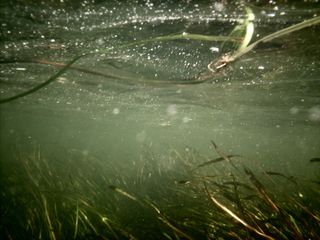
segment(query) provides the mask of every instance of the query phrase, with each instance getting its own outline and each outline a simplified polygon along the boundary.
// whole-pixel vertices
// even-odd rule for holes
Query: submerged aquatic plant
[[[136,84],[140,83],[147,84],[167,85],[168,84],[197,84],[202,83],[214,78],[218,73],[222,69],[234,62],[257,47],[261,43],[269,42],[275,39],[291,33],[320,23],[320,17],[315,17],[294,25],[275,32],[264,37],[250,44],[254,31],[254,25],[253,23],[254,15],[250,8],[246,7],[247,18],[242,25],[236,26],[229,36],[212,36],[197,34],[193,34],[187,33],[163,36],[137,41],[135,41],[116,47],[116,49],[125,49],[133,46],[149,44],[150,42],[169,41],[181,39],[202,41],[229,42],[237,43],[233,53],[225,53],[221,57],[210,62],[207,67],[208,69],[199,73],[199,75],[195,77],[181,81],[146,79],[134,78],[123,74],[103,73],[79,67],[73,67],[72,64],[82,57],[94,54],[96,53],[85,52],[76,57],[68,63],[63,63],[44,60],[5,60],[0,63],[3,64],[25,62],[51,65],[57,67],[62,67],[62,69],[52,76],[46,81],[20,94],[8,98],[0,99],[0,104],[7,103],[28,95],[37,91],[54,81],[66,71],[71,69],[108,78],[113,78],[133,82]],[[107,54],[111,52],[111,49],[99,49],[99,53]]]
[[[72,64],[73,64],[79,59],[83,56],[82,55],[78,55],[80,56],[77,56],[68,63],[67,64],[63,64],[61,69],[55,74],[49,78],[49,79],[42,83],[26,91],[21,93],[14,96],[3,99],[0,99],[0,104],[1,104],[13,101],[19,98],[26,96],[39,90],[51,83],[57,79],[70,68]]]
[[[209,79],[215,76],[219,71],[232,63],[251,51],[259,45],[259,44],[269,42],[275,39],[291,33],[320,23],[320,17],[314,17],[314,18],[307,20],[289,27],[283,29],[268,35],[250,44],[249,45],[253,31],[251,35],[251,28],[247,29],[250,33],[248,36],[249,41],[243,41],[246,42],[240,46],[237,50],[232,53],[225,54],[220,58],[209,63],[208,68],[209,72],[206,72],[199,76],[199,80],[204,81]],[[252,24],[249,21],[248,24]],[[245,39],[246,40],[246,36]]]
[[[23,153],[19,149],[7,170],[2,176],[1,197],[1,219],[0,238],[6,239],[166,239],[318,239],[320,225],[319,196],[316,184],[295,178],[296,182],[288,184],[282,193],[271,185],[285,179],[277,178],[281,173],[268,175],[248,167],[244,157],[235,164],[236,168],[226,161],[217,161],[204,168],[194,169],[196,163],[203,161],[202,156],[194,151],[184,152],[173,150],[169,157],[172,164],[171,168],[164,170],[156,163],[160,160],[147,148],[141,160],[131,172],[124,172],[120,165],[75,151],[66,151],[64,160],[53,157],[48,158],[39,147],[35,147],[33,153]],[[216,146],[215,150],[218,156],[224,151]]]

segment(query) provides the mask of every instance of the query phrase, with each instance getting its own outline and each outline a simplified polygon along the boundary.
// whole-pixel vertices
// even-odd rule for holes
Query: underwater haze
[[[256,239],[300,239],[317,237],[319,232],[320,128],[320,24],[315,24],[259,45],[204,81],[197,81],[200,75],[209,71],[210,62],[236,50],[240,43],[232,34],[239,30],[239,40],[247,34],[246,25],[248,11],[252,12],[254,29],[251,42],[282,29],[319,16],[320,8],[315,1],[280,3],[273,1],[191,1],[39,1],[1,1],[0,6],[0,96],[1,216],[1,239],[20,239],[23,235],[30,239],[240,239]],[[263,203],[279,213],[262,189],[268,186],[273,197],[283,204],[290,198],[289,208],[308,209],[301,218],[314,218],[314,223],[308,233],[303,232],[304,221],[286,209],[272,229],[260,223],[271,219],[262,214]],[[252,188],[261,199],[256,208],[242,209],[241,204],[250,206],[242,196],[234,202],[227,197],[233,190],[220,187],[228,181],[245,183]],[[213,217],[220,207],[213,196],[239,214],[251,228],[229,215],[220,223]],[[2,101],[32,89],[51,78],[50,83],[24,96],[8,101]],[[226,36],[226,40],[207,40],[205,36]],[[280,230],[279,223],[287,216],[287,228]],[[292,201],[296,197],[304,203],[303,207]],[[66,65],[78,56],[82,56],[70,66]],[[256,178],[263,182],[264,187],[258,184]],[[245,228],[236,233],[237,226]],[[287,209],[286,205],[278,208]]]

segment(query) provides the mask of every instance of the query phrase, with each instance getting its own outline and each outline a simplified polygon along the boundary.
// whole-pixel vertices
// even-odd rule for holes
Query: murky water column
[[[4,204],[1,237],[17,239],[26,236],[53,239],[67,238],[84,239],[99,237],[111,239],[132,238],[164,239],[185,238],[189,239],[214,238],[228,239],[233,232],[237,237],[281,239],[280,231],[288,238],[306,234],[304,213],[316,223],[308,228],[308,237],[315,237],[318,224],[317,189],[319,180],[320,134],[320,75],[318,39],[319,25],[311,26],[258,46],[206,81],[199,84],[196,80],[205,73],[210,62],[234,50],[237,42],[232,34],[246,21],[248,8],[255,14],[252,42],[281,29],[318,16],[319,10],[311,3],[278,4],[270,3],[265,5],[216,2],[195,3],[191,1],[178,3],[145,1],[141,3],[70,1],[36,3],[29,1],[15,4],[8,2],[1,3],[1,42],[0,87],[1,99],[17,95],[33,88],[53,77],[51,83],[23,97],[0,105],[2,190],[2,200]],[[63,67],[81,53],[85,55],[62,73]],[[246,225],[224,211],[220,203],[246,223]],[[9,222],[22,222],[12,227]],[[217,36],[224,36],[227,40],[218,40]],[[277,222],[285,223],[281,229]],[[262,222],[270,223],[269,227]]]

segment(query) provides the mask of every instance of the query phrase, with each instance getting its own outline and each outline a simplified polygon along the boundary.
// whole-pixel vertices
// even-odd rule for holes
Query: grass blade
[[[26,91],[21,93],[14,96],[3,99],[0,99],[0,104],[2,104],[7,103],[28,95],[37,91],[46,86],[57,79],[59,77],[70,68],[70,66],[83,56],[84,55],[79,55],[81,56],[78,56],[73,59],[68,63],[60,70],[55,74],[49,78],[49,79],[42,83]]]
[[[265,239],[274,240],[276,239],[264,233],[253,227],[246,222],[221,203],[215,198],[211,195],[209,191],[205,182],[204,181],[204,185],[205,191],[209,197],[212,201],[214,203],[221,209],[238,222],[242,224],[243,226],[261,236],[265,238]]]

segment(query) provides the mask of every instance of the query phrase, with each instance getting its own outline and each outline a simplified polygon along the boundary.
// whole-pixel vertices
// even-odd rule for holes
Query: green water
[[[310,158],[320,158],[320,74],[319,25],[296,32],[265,45],[244,56],[212,80],[201,84],[184,85],[183,82],[206,70],[207,64],[224,52],[210,51],[212,47],[222,49],[221,43],[186,40],[156,42],[120,49],[116,47],[135,41],[184,32],[211,35],[228,35],[245,15],[239,4],[219,5],[204,1],[197,3],[190,1],[174,3],[170,2],[157,3],[145,2],[123,3],[99,1],[95,3],[83,2],[83,6],[77,3],[51,3],[46,7],[29,2],[20,1],[15,9],[10,2],[1,4],[1,29],[0,56],[2,61],[17,59],[40,59],[66,63],[79,53],[92,53],[80,59],[74,66],[114,75],[126,76],[125,80],[112,77],[105,77],[70,69],[59,79],[35,93],[0,106],[1,146],[1,169],[8,184],[7,177],[18,172],[15,168],[19,163],[19,156],[29,156],[39,150],[43,156],[61,169],[72,161],[87,161],[82,170],[98,159],[103,169],[100,173],[95,166],[88,179],[100,179],[102,173],[108,184],[128,187],[132,194],[170,200],[162,186],[168,182],[169,187],[183,177],[192,176],[171,159],[173,151],[190,157],[190,152],[197,151],[201,157],[195,156],[191,163],[194,167],[206,160],[219,157],[209,140],[213,140],[225,153],[246,156],[237,162],[240,167],[243,162],[247,166],[258,171],[274,171],[319,182],[319,163],[309,163]],[[254,39],[318,15],[319,7],[312,3],[298,4],[294,2],[290,4],[251,6],[256,16]],[[22,92],[44,81],[57,72],[58,68],[42,64],[18,62],[0,65],[0,91],[2,99]],[[148,187],[140,188],[139,181],[148,181]],[[118,196],[119,206],[111,206],[116,209],[123,207],[122,199]],[[150,173],[145,165],[145,161],[152,165]],[[169,180],[160,178],[166,174],[170,176]],[[161,196],[154,192],[156,188],[160,189]],[[136,226],[144,226],[144,222],[138,222]],[[211,165],[205,171],[210,174]],[[137,174],[143,168],[146,173]],[[151,176],[158,176],[151,180]]]

